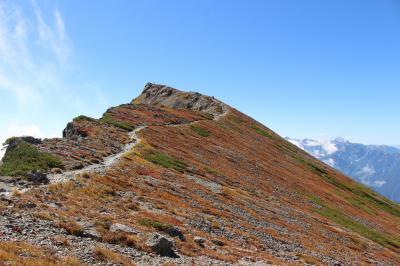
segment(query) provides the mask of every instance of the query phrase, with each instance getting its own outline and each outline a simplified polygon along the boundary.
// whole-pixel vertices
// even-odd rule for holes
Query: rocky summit
[[[61,138],[39,140],[31,137],[12,137],[5,142],[6,151],[0,169],[0,265],[370,265],[400,265],[400,206],[338,172],[328,165],[314,158],[258,122],[215,98],[196,93],[180,91],[167,86],[148,83],[139,97],[129,103],[108,109],[99,120],[82,115],[74,118],[66,127]]]

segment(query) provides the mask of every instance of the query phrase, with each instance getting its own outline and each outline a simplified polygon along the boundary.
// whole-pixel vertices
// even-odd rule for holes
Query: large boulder
[[[186,239],[182,232],[178,227],[174,226],[175,227],[170,227],[164,230],[165,233],[172,237],[177,237],[182,241],[186,241]]]
[[[48,184],[49,182],[49,180],[46,174],[35,170],[34,170],[27,174],[27,180],[33,183],[38,184]]]
[[[171,257],[178,257],[174,251],[173,252],[173,247],[174,245],[172,241],[161,235],[157,233],[153,233],[149,238],[146,243],[147,246],[151,248],[154,252],[162,256]]]
[[[88,133],[81,128],[75,123],[77,122],[70,122],[70,124],[69,122],[64,130],[63,129],[62,135],[63,133],[63,138],[74,140],[79,140],[79,139],[87,137]]]

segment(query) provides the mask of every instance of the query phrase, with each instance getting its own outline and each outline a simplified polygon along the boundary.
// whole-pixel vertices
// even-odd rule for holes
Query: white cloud
[[[329,155],[335,153],[338,149],[331,139],[325,139],[321,138],[317,140],[309,140],[307,141],[307,145],[312,147],[315,146],[321,146],[328,156]]]
[[[62,81],[68,60],[71,54],[72,50],[71,42],[68,37],[61,14],[57,9],[54,10],[51,23],[47,22],[44,18],[41,10],[34,0],[32,3],[36,19],[33,21],[24,16],[20,8],[9,3],[4,2],[0,3],[0,90],[4,90],[14,94],[20,107],[30,106],[34,104],[41,104],[44,94],[61,87]]]
[[[10,136],[30,135],[36,137],[47,137],[56,136],[59,134],[43,134],[43,129],[40,129],[39,124],[31,124],[25,122],[35,110],[44,110],[43,116],[47,114],[47,100],[55,101],[62,92],[64,101],[66,97],[70,98],[72,93],[65,87],[72,54],[72,43],[69,39],[61,13],[58,9],[44,10],[33,0],[31,7],[35,13],[32,18],[23,13],[22,8],[12,1],[0,1],[0,91],[5,92],[6,97],[10,96],[11,102],[2,101],[0,105],[2,112],[7,114],[13,122],[7,125],[5,120],[0,120],[0,145]],[[46,130],[55,132],[60,130],[50,128]],[[24,118],[19,121],[18,114]],[[2,157],[4,151],[0,151],[0,158]],[[16,104],[11,100],[15,99]]]
[[[386,181],[382,180],[376,180],[378,181],[374,181],[374,186],[377,187],[381,187],[386,184]]]
[[[60,63],[66,63],[68,59],[71,52],[71,43],[65,29],[64,22],[60,13],[58,9],[54,9],[54,25],[50,25],[45,22],[41,10],[36,3],[36,1],[32,1],[35,15],[37,22],[37,28],[39,35],[39,40],[41,44],[45,47],[49,47],[53,53],[58,59]]]
[[[315,157],[321,159],[323,159],[328,156],[338,151],[338,149],[333,140],[325,138],[321,138],[317,140],[308,139],[302,140],[287,138],[288,141],[300,148],[306,151]],[[331,159],[324,161],[328,164],[332,166],[334,165],[334,161]]]
[[[335,163],[334,159],[332,158],[328,158],[330,159],[324,160],[324,162],[332,167],[334,167]]]
[[[295,139],[287,138],[287,140],[296,146],[304,150],[304,146],[302,145],[301,141]]]
[[[362,175],[366,176],[370,176],[376,173],[376,172],[373,166],[371,166],[368,164],[366,165],[358,172]]]

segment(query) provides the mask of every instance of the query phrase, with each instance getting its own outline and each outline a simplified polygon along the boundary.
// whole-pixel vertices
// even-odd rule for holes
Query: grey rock
[[[78,128],[74,123],[75,122],[69,122],[66,127],[63,131],[63,138],[65,138],[73,140],[79,140],[82,138],[88,137],[87,136],[87,134]]]
[[[19,178],[7,176],[0,176],[0,183],[13,183],[17,181],[18,179]]]
[[[186,177],[190,180],[191,180],[200,185],[201,185],[215,193],[221,193],[221,185],[214,182],[203,179],[198,177],[194,175],[186,175]]]
[[[170,236],[173,237],[177,237],[182,241],[186,241],[186,239],[181,230],[177,227],[171,227],[164,230],[164,232]]]
[[[121,232],[133,234],[137,234],[140,233],[136,230],[135,229],[123,224],[115,223],[110,226],[110,232],[116,233],[114,232]]]
[[[34,170],[30,173],[28,173],[27,177],[28,181],[30,181],[36,184],[47,184],[49,183],[49,179],[48,179],[46,174],[39,172],[35,170]]]
[[[86,237],[96,240],[100,240],[102,238],[99,232],[94,228],[89,228],[84,230],[83,236]]]
[[[173,242],[170,240],[157,233],[155,233],[150,236],[146,243],[146,245],[152,249],[153,251],[162,256],[171,257],[178,257],[173,250]]]
[[[205,239],[201,237],[196,236],[195,238],[194,236],[194,242],[200,246],[200,247],[204,248],[205,246]]]
[[[2,182],[0,182],[0,192],[10,192],[12,189],[10,186]]]
[[[218,246],[224,246],[225,244],[225,243],[217,239],[215,239],[211,240],[212,243]]]

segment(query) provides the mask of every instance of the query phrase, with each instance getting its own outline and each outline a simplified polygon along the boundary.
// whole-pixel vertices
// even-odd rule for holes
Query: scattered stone
[[[146,182],[150,183],[151,185],[156,186],[160,184],[160,181],[157,179],[151,176],[146,176],[142,177],[144,178]]]
[[[205,246],[205,239],[201,237],[196,236],[195,238],[194,236],[194,242],[197,243],[200,247],[204,248]]]
[[[53,168],[53,170],[52,168],[50,172],[53,174],[61,174],[62,173],[62,169],[58,168]]]
[[[0,176],[0,183],[13,183],[17,181],[18,179],[19,178],[8,176]]]
[[[212,243],[218,246],[224,246],[225,244],[225,243],[217,239],[215,239],[211,240]]]
[[[86,237],[96,240],[100,240],[101,238],[101,236],[99,232],[93,227],[90,228],[86,229],[84,229],[84,231],[83,236]]]
[[[38,206],[34,203],[30,201],[29,201],[21,206],[24,208],[31,209],[36,207]]]
[[[221,193],[221,185],[211,181],[205,180],[194,175],[186,175],[186,177],[190,180],[191,180],[200,185],[201,185],[215,193]]]

